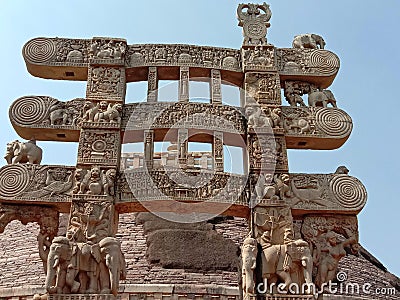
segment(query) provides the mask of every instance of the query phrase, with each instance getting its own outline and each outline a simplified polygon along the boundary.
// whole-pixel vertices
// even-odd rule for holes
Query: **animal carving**
[[[244,294],[254,294],[255,290],[254,271],[256,267],[257,253],[257,242],[254,238],[248,237],[243,241],[242,254],[242,286]]]
[[[105,172],[100,170],[98,167],[94,166],[87,172],[85,176],[83,176],[83,170],[77,169],[75,173],[75,180],[82,178],[80,182],[76,182],[74,189],[74,192],[80,194],[103,195],[109,195],[113,196],[115,193],[114,189],[116,176],[116,169],[110,169]]]
[[[270,114],[271,120],[272,118],[273,127],[282,127],[282,121],[281,117],[282,113],[281,109],[278,107],[273,109],[272,110]]]
[[[305,48],[314,49],[318,49],[318,47],[323,50],[326,44],[324,40],[320,35],[314,34],[300,34],[302,35],[297,35],[295,36],[292,44],[293,48],[299,48],[303,49]]]
[[[100,106],[101,110],[97,112],[94,118],[95,123],[96,122],[104,122],[115,123],[117,124],[121,122],[122,105],[119,103],[113,104],[115,105],[109,104],[107,105],[106,101],[105,104],[106,109],[103,109],[104,104],[103,101],[100,104]]]
[[[114,169],[110,169],[105,172],[103,170],[103,176],[102,176],[104,191],[104,195],[109,195],[113,196],[115,193],[114,188],[116,176],[116,170]]]
[[[36,140],[31,140],[27,142],[21,142],[17,140],[8,143],[7,145],[5,158],[8,164],[26,163],[35,164],[40,164],[42,157],[42,149],[36,145]]]
[[[272,126],[272,122],[270,118],[268,118],[258,106],[249,106],[247,107],[246,108],[245,113],[248,119],[248,124],[249,128],[257,128],[268,127]]]
[[[86,192],[86,194],[96,195],[100,195],[102,194],[102,190],[101,173],[99,168],[97,167],[92,167],[92,169],[86,173],[80,185],[80,189],[79,194],[82,194]]]
[[[49,112],[50,125],[66,125],[70,116],[70,115],[67,108],[66,108],[64,103],[60,102],[56,103],[50,107]]]
[[[333,94],[330,90],[324,90],[320,91],[314,91],[308,94],[308,103],[310,107],[314,107],[318,106],[323,107],[327,107],[328,104],[330,104],[334,107],[337,107],[336,102],[336,100]]]
[[[95,106],[92,102],[88,101],[87,100],[84,104],[83,109],[83,116],[82,114],[83,121],[90,122],[94,122],[95,115],[96,115],[99,110],[100,104],[98,104]]]
[[[306,117],[301,117],[297,119],[295,118],[287,118],[286,120],[285,129],[289,131],[294,130],[295,133],[305,134],[309,134],[313,132],[313,129],[311,124],[308,118]]]

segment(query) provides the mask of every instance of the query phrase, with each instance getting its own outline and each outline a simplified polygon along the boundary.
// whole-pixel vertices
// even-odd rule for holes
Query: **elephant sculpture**
[[[296,35],[294,38],[292,45],[293,48],[299,48],[303,49],[305,48],[314,49],[318,49],[318,47],[323,50],[326,44],[324,40],[320,35],[314,34],[302,34],[300,35]]]
[[[320,91],[314,91],[308,94],[308,105],[311,107],[315,107],[319,106],[322,107],[327,107],[328,103],[332,105],[332,107],[337,107],[336,102],[336,100],[333,94],[330,90],[324,90]]]
[[[70,292],[66,284],[66,280],[68,267],[72,254],[72,250],[70,246],[70,241],[65,237],[55,237],[51,244],[47,261],[47,272],[46,276],[45,287],[49,294],[64,294]]]
[[[36,145],[36,140],[31,140],[27,142],[20,142],[17,140],[11,142],[7,143],[6,153],[5,158],[8,164],[26,163],[35,164],[40,164],[42,157],[42,149]]]
[[[126,275],[127,275],[125,259],[123,254],[121,248],[119,241],[115,238],[111,237],[107,237],[102,239],[99,244],[102,257],[101,271],[100,278],[100,282],[106,283],[102,288],[102,293],[107,293],[111,292],[115,297],[118,293],[119,281],[121,279],[126,279]],[[108,285],[110,288],[106,289]]]
[[[287,289],[291,283],[295,282],[300,285],[304,283],[308,285],[312,285],[312,272],[313,264],[311,252],[308,243],[302,240],[296,240],[290,243],[279,245],[281,244],[272,245],[263,249],[262,258],[262,276],[264,279],[268,279],[268,284],[274,283],[276,284],[279,280],[283,282]]]
[[[67,237],[55,237],[48,254],[46,281],[45,287],[49,294],[89,293],[90,294],[96,293],[107,294],[112,293],[117,296],[118,290],[118,286],[120,278],[126,279],[125,260],[120,248],[120,244],[117,239],[110,237],[103,238],[98,244],[78,243],[70,241]]]

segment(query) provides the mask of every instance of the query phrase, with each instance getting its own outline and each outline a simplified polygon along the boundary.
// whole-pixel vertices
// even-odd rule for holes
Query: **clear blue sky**
[[[272,16],[268,37],[268,41],[278,47],[290,47],[294,35],[311,32],[321,34],[327,43],[326,48],[336,53],[341,58],[341,69],[331,88],[340,106],[353,118],[354,127],[351,137],[341,149],[333,151],[289,151],[290,172],[329,173],[344,163],[350,170],[350,174],[359,178],[367,188],[369,195],[368,203],[359,216],[361,244],[380,259],[387,268],[396,274],[400,275],[400,262],[398,254],[400,248],[399,219],[400,201],[394,187],[398,186],[399,154],[398,91],[394,89],[400,85],[400,40],[398,36],[400,21],[400,2],[396,0],[375,1],[347,0],[332,1],[310,0],[294,1],[270,0]],[[31,38],[43,36],[48,37],[90,38],[94,36],[126,37],[129,44],[140,43],[181,43],[240,48],[242,41],[241,28],[237,27],[236,8],[239,1],[225,0],[180,1],[176,0],[130,1],[63,1],[40,1],[0,0],[0,35],[2,43],[0,50],[2,69],[0,73],[1,98],[0,105],[0,144],[5,146],[8,141],[18,138],[9,122],[8,108],[16,98],[26,95],[46,95],[65,100],[85,96],[85,82],[54,81],[35,78],[28,74],[21,53],[23,45]],[[51,142],[40,142],[44,152],[43,164],[60,164],[75,165],[77,145]],[[128,101],[139,100],[143,95],[135,95],[135,86],[128,86]]]

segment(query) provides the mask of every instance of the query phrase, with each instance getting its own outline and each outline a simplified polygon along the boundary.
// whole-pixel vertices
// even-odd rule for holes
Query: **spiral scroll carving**
[[[10,108],[10,115],[14,122],[18,124],[23,126],[27,126],[39,123],[45,119],[48,115],[48,108],[51,104],[52,101],[46,98],[35,96],[28,96],[26,97],[22,97],[14,101]]]
[[[330,182],[330,187],[335,197],[342,206],[349,209],[361,208],[365,204],[367,196],[366,190],[362,183],[357,179],[353,177],[346,175],[335,175]]]
[[[337,72],[340,66],[340,62],[337,56],[334,54],[328,51],[322,50],[316,50],[311,53],[310,57],[310,61],[309,63],[311,68],[315,69],[319,73],[327,75],[333,74]]]
[[[56,48],[55,44],[52,40],[45,38],[36,38],[31,40],[24,46],[23,50],[23,54],[25,58],[31,62],[39,64],[48,62],[52,60],[56,55]]]
[[[339,109],[333,108],[321,108],[316,111],[316,127],[329,136],[333,136],[337,137],[346,136],[350,135],[352,128],[352,121],[350,117],[343,111]]]
[[[29,174],[27,169],[22,165],[8,165],[0,169],[0,197],[7,197],[7,198],[11,197],[15,198],[25,191],[29,184]]]

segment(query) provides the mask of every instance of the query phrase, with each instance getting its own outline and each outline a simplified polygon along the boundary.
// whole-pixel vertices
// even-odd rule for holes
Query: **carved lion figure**
[[[114,188],[116,176],[116,170],[114,169],[110,169],[105,172],[103,170],[103,179],[104,195],[108,195],[113,196],[115,193]]]
[[[96,122],[106,122],[119,124],[121,120],[122,106],[120,103],[113,104],[115,105],[108,104],[108,107],[106,102],[102,101],[100,104],[101,111],[97,112],[94,118],[95,123]]]

